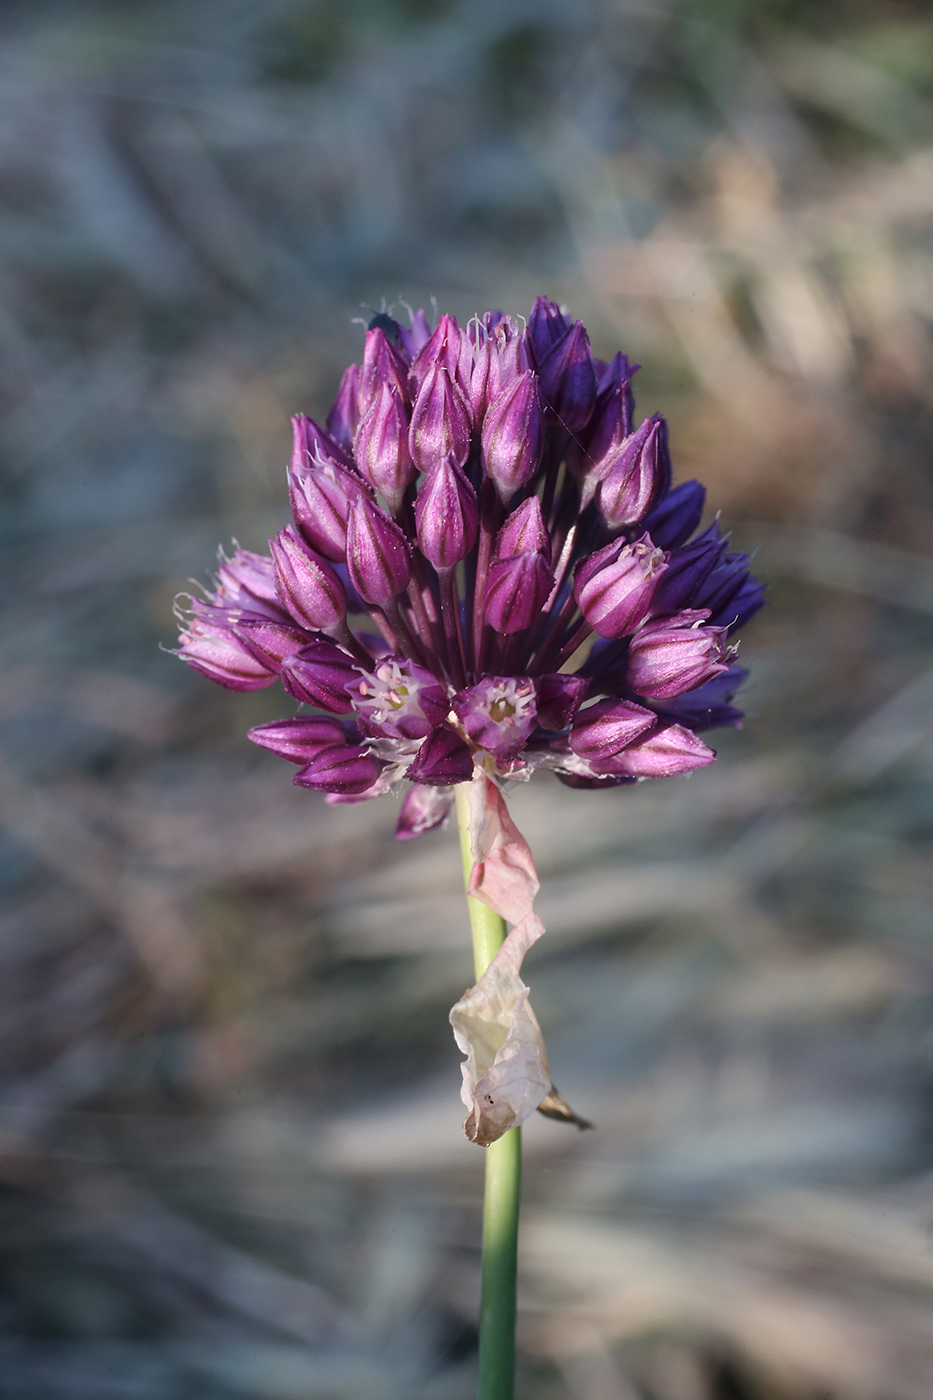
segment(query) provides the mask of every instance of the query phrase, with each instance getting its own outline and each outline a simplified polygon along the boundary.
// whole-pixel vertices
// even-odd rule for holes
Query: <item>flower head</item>
[[[292,519],[271,543],[271,558],[240,550],[221,561],[213,593],[184,601],[179,654],[189,665],[232,689],[250,690],[282,682],[288,694],[329,717],[301,716],[258,727],[249,737],[299,767],[295,781],[340,802],[365,800],[406,779],[411,783],[396,832],[404,840],[442,823],[453,786],[480,771],[495,782],[549,768],[571,786],[597,788],[686,772],[716,757],[697,732],[742,721],[731,701],[746,673],[734,663],[733,633],[763,604],[763,589],[715,525],[697,536],[706,493],[697,481],[673,487],[666,423],[655,413],[636,426],[631,365],[621,353],[606,363],[593,357],[586,330],[553,302],[538,297],[525,326],[496,310],[461,326],[447,314],[432,328],[421,310],[407,329],[382,312],[367,331],[360,364],[346,370],[325,428],[298,414],[288,478]]]

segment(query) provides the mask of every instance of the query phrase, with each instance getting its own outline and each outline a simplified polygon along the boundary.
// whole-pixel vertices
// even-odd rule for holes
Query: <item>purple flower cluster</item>
[[[294,418],[294,447],[288,475],[292,518],[263,556],[239,549],[222,563],[211,595],[185,600],[179,655],[193,667],[231,689],[252,690],[281,681],[289,696],[327,715],[301,715],[253,728],[251,739],[300,767],[294,782],[324,792],[330,802],[355,802],[381,794],[404,778],[411,782],[396,834],[408,837],[437,826],[447,814],[453,787],[480,768],[495,779],[525,778],[542,765],[573,787],[599,788],[685,772],[714,760],[698,732],[742,720],[730,701],[744,677],[729,637],[763,605],[762,587],[714,524],[697,535],[706,492],[696,480],[673,487],[666,423],[655,414],[636,427],[631,382],[636,368],[620,353],[607,363],[593,357],[586,330],[552,302],[538,297],[525,327],[496,310],[461,327],[447,314],[432,328],[419,310],[408,329],[380,313],[367,331],[361,364],[348,367],[324,428],[302,414]]]

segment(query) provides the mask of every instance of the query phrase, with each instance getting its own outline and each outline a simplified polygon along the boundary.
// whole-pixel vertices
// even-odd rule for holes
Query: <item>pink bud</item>
[[[366,332],[363,356],[359,376],[358,404],[360,419],[364,417],[377,399],[382,388],[387,387],[394,391],[405,405],[408,401],[408,370],[402,358],[390,343],[382,329],[377,326]]]
[[[343,373],[336,398],[326,420],[327,431],[347,455],[352,451],[352,445],[359,419],[358,399],[359,391],[359,367],[352,363]]]
[[[248,731],[247,738],[290,762],[307,765],[325,748],[343,746],[347,741],[347,734],[343,725],[332,719],[300,717],[275,721],[257,726]]]
[[[291,526],[287,526],[269,543],[274,565],[278,593],[296,621],[313,630],[327,630],[337,625],[346,615],[346,591],[334,568],[300,540]]]
[[[666,556],[663,551],[654,548],[649,537],[645,535],[630,545],[615,541],[579,564],[574,575],[574,595],[587,621],[597,634],[606,638],[620,638],[632,633],[648,614],[654,595],[667,568]]]
[[[402,532],[384,511],[368,500],[359,497],[350,507],[347,526],[347,564],[350,580],[362,599],[372,605],[383,606],[405,589],[411,576],[410,548]]]
[[[356,474],[332,465],[315,467],[302,473],[290,473],[289,490],[292,515],[297,529],[309,545],[328,560],[341,563],[346,557],[347,522],[351,503],[356,499],[371,497],[368,485]]]
[[[550,541],[541,510],[538,496],[530,496],[509,515],[497,535],[495,543],[495,555],[500,558],[527,551],[539,552],[549,562],[551,552]]]
[[[581,711],[577,715],[570,733],[570,748],[597,769],[652,729],[657,723],[657,716],[646,708],[627,702],[605,699]]]
[[[477,536],[479,515],[475,492],[451,454],[449,458],[430,471],[423,480],[415,501],[415,513],[418,542],[423,554],[437,570],[449,569],[466,557],[474,545]]]
[[[705,610],[687,610],[676,616],[647,623],[631,639],[628,656],[627,682],[635,692],[657,700],[666,700],[690,691],[727,670],[735,652],[726,645],[726,629],[721,627],[705,627],[698,625],[710,615]]]
[[[596,495],[598,509],[611,527],[617,528],[639,522],[670,487],[671,467],[667,443],[667,427],[662,417],[648,419],[616,449],[609,462],[602,463],[601,478]]]
[[[540,463],[543,444],[543,422],[536,375],[527,370],[509,382],[488,409],[483,423],[482,438],[484,464],[503,501],[507,501],[518,488],[533,477]]]
[[[416,473],[409,450],[409,425],[407,411],[397,392],[387,384],[383,384],[357,431],[354,446],[356,460],[360,471],[374,489],[381,492],[393,514],[399,510],[406,487],[415,479]]]
[[[464,465],[469,454],[471,435],[470,415],[463,397],[444,366],[434,364],[428,370],[413,408],[409,438],[411,456],[418,470],[427,471],[448,459],[452,452],[458,465]]]

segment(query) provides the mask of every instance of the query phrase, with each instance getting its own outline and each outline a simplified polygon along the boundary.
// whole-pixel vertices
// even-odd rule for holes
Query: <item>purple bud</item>
[[[696,606],[708,609],[715,620],[733,624],[737,615],[735,604],[739,594],[744,590],[749,578],[748,568],[749,556],[743,553],[726,555],[725,559],[710,573],[697,593],[695,601]],[[759,597],[763,602],[763,591],[756,581]]]
[[[425,377],[413,408],[409,439],[411,456],[418,470],[427,471],[445,461],[452,452],[458,465],[464,465],[469,454],[471,433],[470,415],[463,397],[447,370],[442,365],[432,364]]]
[[[572,438],[567,451],[567,464],[572,471],[583,479],[581,509],[589,503],[599,483],[614,464],[616,452],[630,433],[634,403],[629,383],[612,384],[597,400],[595,410],[581,441]]]
[[[381,658],[371,673],[361,672],[358,686],[353,692],[353,704],[365,733],[375,736],[399,739],[422,739],[444,720],[451,707],[445,689],[432,672],[402,657]]]
[[[336,398],[326,420],[327,431],[346,453],[350,454],[359,419],[358,401],[359,395],[359,367],[352,363],[343,373]]]
[[[578,433],[588,422],[594,409],[596,397],[596,380],[587,333],[580,322],[576,322],[550,350],[540,365],[541,396],[553,411],[560,424],[571,433]]]
[[[613,528],[631,525],[642,519],[655,501],[669,489],[671,474],[670,458],[667,446],[667,430],[665,420],[656,416],[647,420],[618,447],[609,463],[604,463],[596,498],[597,506],[607,523]]]
[[[455,317],[445,313],[440,316],[436,325],[411,365],[410,380],[415,396],[419,393],[431,370],[436,367],[442,367],[447,370],[452,380],[456,380],[458,367],[461,357],[461,331]]]
[[[348,742],[345,727],[335,720],[320,718],[305,718],[301,717],[269,722],[250,729],[246,736],[254,743],[267,749],[290,762],[307,766],[324,748],[342,746]]]
[[[607,638],[619,638],[632,633],[648,614],[656,591],[667,568],[665,553],[654,546],[646,533],[638,540],[630,544],[614,541],[578,565],[574,578],[574,595],[587,621],[598,635]]]
[[[470,374],[469,389],[467,399],[474,428],[481,428],[490,400],[490,373],[494,352],[489,339],[484,336],[474,347],[473,361]]]
[[[347,521],[352,501],[369,497],[369,488],[356,474],[328,464],[300,473],[290,473],[289,490],[292,516],[299,532],[311,547],[333,563],[345,560]]]
[[[537,722],[543,729],[551,731],[563,730],[570,724],[586,693],[589,683],[585,676],[553,673],[539,676],[535,680],[537,715]]]
[[[408,840],[435,829],[443,824],[449,816],[453,801],[452,793],[442,788],[418,784],[411,787],[403,800],[395,828],[395,839]]]
[[[287,692],[300,701],[311,704],[335,714],[346,714],[354,710],[349,691],[359,682],[359,669],[350,656],[328,641],[320,640],[304,647],[298,652],[283,661],[281,671],[282,683]]]
[[[403,326],[399,325],[399,336],[405,353],[410,364],[430,337],[431,329],[423,308],[413,312],[409,309],[411,325],[409,330]]]
[[[284,661],[309,644],[311,637],[306,629],[291,622],[284,623],[270,620],[253,614],[244,613],[237,618],[233,625],[235,635],[258,661],[279,671]]]
[[[743,712],[729,703],[748,676],[748,671],[741,666],[733,665],[727,671],[698,687],[665,703],[664,714],[682,723],[694,731],[701,731],[723,726],[742,727]]]
[[[194,669],[230,690],[249,691],[267,687],[275,682],[277,670],[258,659],[234,632],[233,624],[241,615],[239,611],[208,605],[196,599],[191,601],[191,615],[186,618],[179,612],[183,625],[180,635],[178,656]],[[176,611],[180,606],[180,599],[176,604]]]
[[[443,723],[427,737],[405,775],[414,783],[432,785],[449,786],[469,780],[473,773],[473,759],[469,748],[451,726]]]
[[[475,492],[451,454],[449,458],[431,470],[423,479],[415,501],[415,513],[418,542],[422,553],[437,570],[448,570],[467,556],[475,543],[478,531],[479,515]]]
[[[240,609],[276,620],[286,621],[287,615],[276,592],[274,568],[271,559],[242,549],[236,545],[232,559],[222,555],[217,577],[219,585],[213,600],[217,605]]]
[[[487,407],[520,375],[534,369],[527,334],[520,331],[510,317],[504,317],[489,331],[490,360],[487,387]]]
[[[406,407],[396,392],[387,384],[383,384],[358,429],[355,441],[355,456],[360,471],[376,491],[381,491],[392,512],[396,513],[400,507],[406,487],[415,479],[416,473],[409,450],[409,423]]]
[[[710,618],[712,624],[726,627],[730,633],[742,627],[765,603],[764,592],[766,587],[755,576],[748,576],[736,594]]]
[[[657,615],[671,615],[693,604],[699,596],[699,591],[725,553],[727,542],[720,538],[718,523],[714,522],[705,532],[689,543],[673,550],[670,555],[668,569],[655,597],[652,610]]]
[[[293,445],[290,470],[300,472],[318,463],[330,463],[349,469],[352,464],[350,456],[334,438],[305,414],[292,415]]]
[[[513,377],[487,409],[482,430],[482,445],[485,470],[494,482],[502,500],[507,501],[518,488],[533,477],[540,463],[543,444],[543,425],[537,378],[530,370]]]
[[[598,769],[654,727],[658,719],[652,711],[628,702],[604,699],[578,713],[571,729],[569,743],[572,751]]]
[[[551,553],[550,539],[544,521],[538,496],[530,496],[509,515],[497,535],[494,550],[496,557],[505,557],[527,551],[536,551],[549,561]]]
[[[693,733],[679,725],[659,725],[658,729],[607,762],[614,774],[637,778],[660,778],[686,772],[714,761],[716,754]]]
[[[527,331],[538,365],[542,362],[550,350],[567,332],[572,325],[569,319],[556,303],[540,295],[535,300],[529,315]]]
[[[313,630],[327,630],[337,625],[346,615],[346,592],[340,579],[333,567],[300,540],[291,526],[286,526],[269,544],[274,563],[277,589],[289,612],[302,625]]]
[[[637,693],[659,701],[683,694],[727,670],[733,654],[725,645],[725,629],[697,625],[709,615],[704,611],[685,611],[677,617],[647,623],[632,638],[629,649],[627,673],[628,684]]]
[[[635,373],[641,368],[641,364],[631,364],[626,355],[618,351],[607,365],[600,361],[594,361],[597,372],[597,385],[599,396],[603,395],[612,388],[624,384],[630,393],[629,384]]]
[[[347,564],[350,580],[362,599],[370,605],[383,606],[405,589],[411,576],[410,548],[402,532],[384,511],[366,499],[359,498],[350,507],[347,526]]]
[[[669,550],[682,545],[692,534],[699,524],[705,502],[706,490],[698,481],[692,480],[673,488],[651,511],[644,521],[645,528],[659,547]]]
[[[347,796],[360,796],[376,783],[384,766],[359,745],[325,746],[314,759],[293,778],[295,784],[315,790]]]
[[[527,629],[539,616],[554,584],[554,572],[544,556],[538,552],[526,551],[504,558],[496,559],[489,565],[483,601],[485,620],[500,633],[511,634]]]
[[[477,684],[460,691],[453,699],[452,706],[466,733],[475,744],[489,751],[498,760],[507,760],[516,756],[534,727],[537,714],[533,681],[526,677],[486,677]]]
[[[378,326],[367,331],[359,377],[358,403],[360,419],[364,418],[379,396],[381,389],[385,386],[397,394],[401,402],[408,405],[408,369],[401,357],[388,340],[383,330]]]

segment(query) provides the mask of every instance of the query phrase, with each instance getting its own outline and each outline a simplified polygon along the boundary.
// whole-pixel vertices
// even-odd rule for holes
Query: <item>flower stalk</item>
[[[517,1253],[521,1182],[521,1128],[512,1128],[486,1148],[480,1292],[478,1400],[512,1400],[514,1392]],[[467,892],[467,902],[472,933],[475,973],[478,981],[507,937],[504,918]],[[463,782],[455,791],[465,886],[469,892],[473,861],[470,834],[469,784]]]

